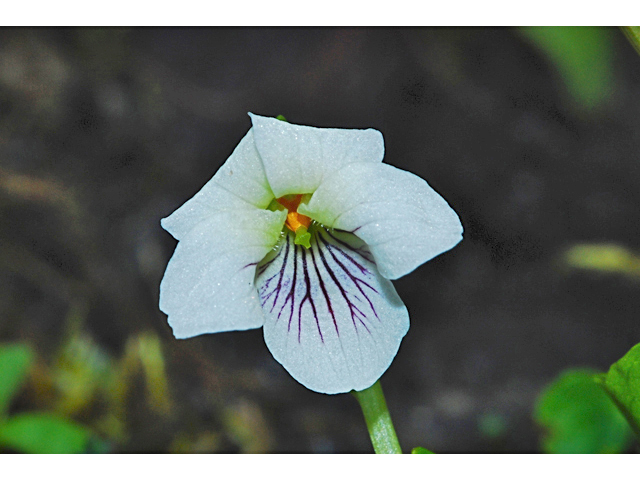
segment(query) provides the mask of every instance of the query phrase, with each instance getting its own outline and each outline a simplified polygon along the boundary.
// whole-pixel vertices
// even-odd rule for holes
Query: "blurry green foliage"
[[[123,418],[127,397],[136,383],[137,374],[143,373],[147,392],[147,402],[152,409],[161,414],[168,414],[172,406],[161,343],[156,333],[152,332],[147,332],[129,338],[125,346],[125,352],[113,370],[108,393],[110,398],[109,402],[114,408],[118,418]]]
[[[636,26],[622,26],[620,28],[626,36],[629,41],[640,55],[640,27]]]
[[[149,398],[148,401],[151,408],[161,413],[167,414],[171,409],[171,403],[163,353],[160,338],[153,332],[146,332],[137,337],[137,354],[143,371]]]
[[[78,414],[89,408],[100,395],[101,390],[108,387],[114,363],[108,354],[94,341],[92,337],[83,331],[83,326],[87,313],[87,306],[81,303],[71,304],[65,323],[65,328],[62,344],[58,349],[50,367],[42,369],[39,383],[44,384],[48,383],[56,398],[48,402],[53,403],[56,411],[66,416]]]
[[[619,453],[627,450],[632,438],[631,431],[625,419],[605,392],[593,378],[598,373],[587,369],[577,369],[564,371],[540,396],[534,410],[534,419],[543,429],[542,448],[545,453]]]
[[[577,104],[588,109],[598,108],[606,102],[613,88],[612,83],[613,46],[611,29],[604,27],[547,27],[523,27],[519,29],[520,33],[533,45],[537,48],[551,61],[563,80],[569,92]]]
[[[0,419],[7,414],[10,402],[20,389],[24,381],[33,362],[34,354],[29,346],[21,344],[0,345]]]
[[[433,454],[436,452],[433,452],[423,447],[416,447],[412,449],[411,454]]]
[[[86,451],[91,434],[90,430],[72,421],[52,413],[40,412],[21,413],[6,418],[11,401],[19,391],[34,364],[35,356],[31,348],[25,344],[0,345],[0,446],[7,447],[20,452],[29,453],[77,453]]]
[[[211,431],[206,431],[195,435],[189,435],[185,433],[178,434],[174,439],[169,449],[170,453],[210,453],[218,451],[220,449],[221,441],[221,434]]]
[[[66,323],[66,329],[63,342],[51,366],[40,365],[38,381],[39,396],[45,399],[43,406],[52,406],[54,411],[64,417],[85,415],[90,411],[92,420],[90,426],[96,433],[112,442],[123,444],[129,440],[127,415],[136,385],[143,381],[146,388],[146,404],[151,410],[162,415],[170,414],[172,404],[160,338],[153,332],[145,332],[132,336],[127,340],[124,353],[120,358],[114,357],[105,351],[83,328],[87,310],[80,306],[74,306],[70,310]],[[97,453],[110,449],[110,444],[92,438],[88,450]]]
[[[24,344],[0,345],[0,446],[25,453],[48,453],[105,452],[110,450],[110,444],[92,435],[92,430],[112,441],[123,442],[127,440],[126,412],[129,395],[142,375],[147,388],[147,403],[151,409],[164,415],[170,413],[171,403],[161,342],[156,333],[148,332],[129,338],[123,358],[115,359],[105,352],[82,328],[86,312],[81,308],[72,308],[68,317],[64,340],[51,365],[36,362],[35,354],[29,346]],[[19,414],[6,418],[11,402],[29,377],[36,406],[53,412],[39,411]],[[91,428],[73,422],[69,417],[86,413],[97,406]]]
[[[110,451],[110,444],[92,436],[89,428],[78,424],[66,418],[85,412],[101,400],[106,400],[105,410],[92,424],[93,429],[113,441],[126,442],[126,403],[129,394],[141,373],[146,383],[148,404],[154,410],[163,414],[169,413],[171,406],[168,383],[160,339],[155,333],[147,332],[130,338],[123,357],[118,361],[109,356],[91,337],[81,331],[83,316],[73,309],[68,319],[66,339],[51,366],[35,363],[35,356],[29,345],[17,344],[0,346],[0,446],[27,453],[73,453],[90,451],[96,453]],[[36,402],[47,409],[52,408],[54,413],[37,412],[21,413],[2,421],[7,414],[10,403],[25,382],[31,370],[32,388],[36,390]]]
[[[235,404],[227,406],[224,410],[222,419],[225,427],[225,430],[234,442],[239,446],[242,453],[265,453],[269,451],[273,443],[273,440],[265,418],[259,406],[245,398]]]
[[[43,386],[48,385],[55,398],[48,400],[46,404],[53,404],[55,411],[65,416],[82,415],[97,407],[93,412],[92,427],[96,432],[114,442],[126,443],[128,439],[127,426],[128,403],[135,387],[140,381],[140,375],[145,383],[147,392],[147,405],[154,411],[163,415],[170,414],[171,404],[161,341],[155,332],[145,332],[132,336],[127,340],[124,353],[120,358],[115,358],[104,350],[83,328],[88,310],[81,304],[71,306],[65,324],[64,340],[51,367],[42,369],[39,384]],[[94,450],[99,451],[104,448],[98,445]]]
[[[636,434],[640,439],[640,344],[636,344],[622,359],[612,365],[607,373],[601,375],[596,378],[602,385],[626,418]]]
[[[640,277],[640,257],[629,250],[623,247],[613,244],[579,244],[572,247],[565,252],[564,257],[565,262],[571,267],[599,271],[609,273],[619,273],[635,277]]]
[[[95,343],[90,337],[83,335],[71,337],[63,347],[51,372],[51,376],[58,393],[58,398],[56,406],[56,410],[67,415],[77,413],[88,407],[96,397],[100,389],[108,383],[111,370],[113,366],[111,360]]]
[[[507,430],[507,423],[504,417],[497,413],[487,413],[482,415],[477,419],[479,432],[486,438],[491,439],[496,439],[504,436]]]
[[[34,413],[25,413],[16,415],[0,425],[0,443],[17,451],[28,453],[52,454],[57,453],[81,453],[86,451],[91,432],[86,428],[72,421],[44,412],[36,412]]]

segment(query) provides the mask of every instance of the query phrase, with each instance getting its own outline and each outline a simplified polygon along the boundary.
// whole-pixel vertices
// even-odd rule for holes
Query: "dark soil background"
[[[438,452],[538,452],[540,434],[531,417],[537,395],[562,369],[581,365],[604,370],[640,340],[640,284],[629,277],[571,269],[561,260],[566,249],[577,243],[606,241],[640,252],[640,58],[618,30],[610,30],[614,49],[611,90],[607,103],[587,111],[576,104],[552,63],[515,29],[146,29],[0,29],[0,342],[27,341],[36,348],[44,377],[35,376],[13,409],[55,408],[56,388],[39,390],[68,335],[69,316],[78,319],[80,330],[106,358],[125,358],[128,340],[142,333],[160,338],[168,388],[165,410],[150,408],[143,373],[137,373],[118,418],[123,431],[112,436],[99,420],[109,401],[99,396],[69,415],[95,429],[111,451],[160,452],[179,451],[368,452],[372,449],[359,408],[352,395],[327,396],[311,392],[293,380],[268,352],[260,330],[211,335],[176,341],[157,305],[160,279],[177,243],[158,222],[198,191],[222,164],[251,125],[247,111],[269,116],[284,115],[290,122],[321,127],[376,128],[385,135],[386,162],[424,177],[457,211],[465,228],[463,243],[394,283],[410,312],[412,327],[382,382],[401,443],[407,451],[418,444]]]

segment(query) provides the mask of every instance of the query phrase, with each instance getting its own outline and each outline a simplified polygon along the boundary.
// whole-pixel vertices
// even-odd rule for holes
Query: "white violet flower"
[[[421,177],[383,163],[384,148],[382,135],[378,130],[333,129],[294,125],[277,119],[250,114],[253,125],[225,163],[195,196],[162,221],[162,226],[179,241],[160,285],[160,309],[166,313],[176,339],[203,334],[263,327],[266,345],[273,355],[296,380],[313,391],[332,394],[365,389],[374,384],[391,364],[409,327],[409,313],[390,282],[410,272],[423,263],[455,246],[462,239],[462,226],[456,213]]]

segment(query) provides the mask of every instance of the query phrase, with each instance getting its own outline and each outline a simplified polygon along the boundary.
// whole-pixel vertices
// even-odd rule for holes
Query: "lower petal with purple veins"
[[[294,234],[286,230],[276,248],[256,268],[256,284],[265,317],[264,332],[266,344],[274,356],[296,380],[312,390],[323,393],[340,393],[368,388],[386,371],[396,354],[402,339],[409,327],[408,313],[390,281],[381,276],[366,245],[355,235],[342,231],[325,229],[314,224],[310,229],[312,247],[308,249],[294,243]]]

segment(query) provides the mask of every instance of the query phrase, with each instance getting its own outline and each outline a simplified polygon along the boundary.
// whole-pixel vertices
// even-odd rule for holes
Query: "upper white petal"
[[[178,240],[182,239],[188,232],[204,219],[218,211],[257,208],[266,208],[274,197],[268,183],[260,157],[255,147],[253,131],[249,130],[228,159],[198,193],[180,207],[169,216],[161,221],[162,226]]]
[[[207,333],[262,327],[264,320],[254,281],[256,266],[274,246],[280,237],[286,213],[282,211],[254,210],[222,211],[213,213],[190,230],[180,241],[168,265],[160,287],[160,309],[168,315],[168,320],[176,338],[185,338]]]
[[[320,229],[314,232],[310,250],[294,244],[291,232],[283,239],[278,251],[268,255],[258,268],[257,283],[265,316],[264,333],[266,344],[276,360],[300,383],[313,391],[332,394],[365,389],[377,381],[390,365],[409,326],[408,312],[391,283],[379,274],[366,247],[360,239],[347,233]]]
[[[377,130],[340,129],[320,128],[292,124],[272,118],[249,114],[252,121],[256,147],[262,159],[268,181],[275,196],[280,197],[287,194],[312,193],[331,174],[348,164],[355,162],[381,163],[384,153],[383,135]]]
[[[374,256],[380,272],[385,278],[396,279],[410,272],[425,262],[455,246],[462,238],[462,225],[457,215],[447,202],[422,179],[413,174],[386,164],[370,164],[360,163],[346,166],[322,183],[315,192],[307,205],[301,204],[298,211],[327,226],[352,232],[365,241]]]

